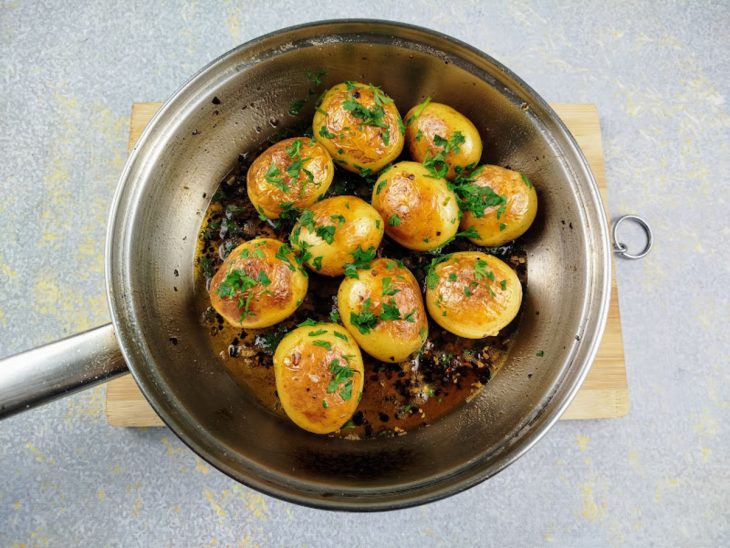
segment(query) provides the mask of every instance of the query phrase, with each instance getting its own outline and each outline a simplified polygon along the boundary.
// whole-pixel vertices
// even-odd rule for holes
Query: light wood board
[[[615,273],[612,273],[612,294],[605,333],[593,365],[582,387],[561,419],[599,419],[625,416],[629,409],[628,390]],[[607,200],[599,117],[596,107],[591,104],[552,104],[554,108],[572,133],[581,147],[594,173],[605,205]],[[109,424],[116,426],[131,427],[163,426],[162,422],[145,400],[131,376],[126,376],[107,383],[106,413]],[[130,127],[129,150],[133,147],[144,128],[158,109],[161,103],[135,103],[132,108]]]

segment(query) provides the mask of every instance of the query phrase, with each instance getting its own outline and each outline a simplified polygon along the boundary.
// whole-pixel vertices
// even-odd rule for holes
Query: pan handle
[[[111,323],[74,336],[0,360],[0,418],[4,418],[103,382],[128,372]]]

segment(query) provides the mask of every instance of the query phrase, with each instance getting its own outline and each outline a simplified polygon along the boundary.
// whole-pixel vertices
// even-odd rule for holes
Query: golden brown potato
[[[299,327],[287,334],[278,345],[273,358],[277,392],[284,410],[291,420],[300,427],[313,433],[324,434],[336,431],[352,417],[361,398],[364,379],[364,369],[360,350],[346,330],[336,323],[314,323]]]
[[[276,219],[289,208],[301,209],[315,203],[328,189],[333,179],[334,169],[332,158],[325,148],[311,138],[297,137],[283,140],[271,146],[258,156],[249,169],[247,175],[247,191],[249,198],[258,211],[270,219]]]
[[[459,336],[472,339],[494,336],[514,319],[519,310],[522,298],[522,289],[520,281],[512,268],[496,257],[479,252],[458,252],[434,260],[426,277],[426,301],[428,310],[432,318],[445,329]]]
[[[432,250],[441,247],[454,237],[458,229],[460,212],[455,194],[449,189],[445,180],[433,177],[425,167],[419,163],[406,161],[397,163],[380,175],[373,189],[372,203],[386,223],[385,229],[388,236],[404,247],[418,251]]]
[[[377,211],[366,202],[355,196],[342,195],[323,200],[303,211],[298,221],[293,228],[290,238],[292,244],[302,255],[303,262],[311,269],[318,273],[330,276],[342,275],[345,271],[345,264],[357,262],[357,250],[375,250],[379,246],[384,234],[384,223]]]
[[[376,86],[350,81],[333,86],[325,93],[315,113],[313,121],[314,138],[324,145],[337,163],[347,170],[365,175],[377,172],[398,157],[403,148],[405,129],[400,115],[393,101]]]
[[[221,266],[212,278],[209,293],[212,305],[221,316],[233,326],[245,328],[262,328],[276,324],[292,314],[299,306],[305,297],[308,286],[308,280],[306,274],[297,264],[293,253],[289,247],[277,240],[266,238],[259,238],[245,242],[232,250]]]
[[[432,102],[427,98],[424,102],[412,108],[406,115],[406,140],[412,158],[433,168],[439,176],[454,179],[467,165],[475,166],[480,160],[482,153],[482,143],[478,130],[470,120],[456,110],[444,104]]]
[[[527,177],[515,171],[492,165],[484,165],[479,167],[466,178],[457,187],[464,213],[461,222],[462,231],[474,229],[479,236],[469,239],[476,244],[486,246],[497,246],[517,238],[528,230],[535,218],[537,210],[537,196],[534,186]]]
[[[344,278],[338,292],[338,307],[340,315],[345,326],[363,350],[378,360],[394,363],[406,360],[408,356],[420,349],[428,336],[428,323],[418,283],[409,270],[397,261],[381,258],[373,261],[368,269],[358,271],[358,278]]]

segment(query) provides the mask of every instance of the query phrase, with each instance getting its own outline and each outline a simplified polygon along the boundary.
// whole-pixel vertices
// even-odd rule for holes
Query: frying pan
[[[416,505],[456,493],[494,475],[530,448],[562,414],[585,377],[600,341],[609,303],[610,251],[607,225],[594,179],[578,146],[552,109],[514,73],[484,53],[442,34],[405,24],[367,20],[320,22],[281,30],[246,43],[210,63],[167,101],[146,129],[125,166],[111,207],[106,246],[106,278],[111,324],[0,362],[0,408],[5,416],[129,371],[164,422],[203,459],[242,483],[282,499],[325,509],[378,510]],[[520,328],[506,365],[473,401],[435,423],[400,437],[356,442],[313,435],[266,410],[231,379],[209,345],[196,312],[193,268],[197,236],[210,198],[243,151],[254,150],[284,127],[299,126],[312,116],[314,105],[311,73],[326,70],[321,89],[350,78],[383,86],[403,112],[428,95],[463,112],[479,128],[486,147],[482,161],[507,166],[527,174],[539,190],[539,214],[524,243],[529,257],[529,278]],[[288,113],[294,99],[308,99],[297,117]]]

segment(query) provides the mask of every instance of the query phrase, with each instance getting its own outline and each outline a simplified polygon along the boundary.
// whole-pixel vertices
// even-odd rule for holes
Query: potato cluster
[[[349,81],[335,85],[323,94],[313,119],[311,137],[288,138],[266,149],[253,163],[247,174],[247,194],[262,217],[296,219],[288,243],[258,237],[234,249],[214,276],[209,290],[212,305],[229,323],[242,328],[261,328],[277,324],[295,312],[308,292],[307,271],[330,277],[343,276],[336,299],[342,324],[308,321],[284,336],[275,351],[274,362],[277,390],[283,409],[295,424],[311,432],[323,434],[336,431],[351,418],[361,397],[365,373],[360,349],[381,362],[400,363],[421,350],[429,334],[428,314],[439,326],[463,338],[478,339],[495,335],[515,318],[522,302],[522,286],[513,268],[487,252],[471,251],[440,254],[441,249],[458,237],[465,237],[478,246],[497,246],[521,236],[532,224],[538,207],[535,188],[526,175],[494,165],[479,165],[484,147],[478,130],[467,117],[448,106],[427,99],[409,110],[404,122],[392,98],[373,85]],[[401,262],[377,255],[384,235],[411,251],[435,254],[422,286]],[[336,195],[322,200],[333,180],[336,166],[373,179],[371,203],[350,195]],[[406,147],[410,158],[397,161]]]

